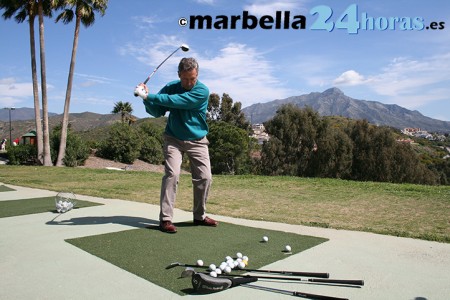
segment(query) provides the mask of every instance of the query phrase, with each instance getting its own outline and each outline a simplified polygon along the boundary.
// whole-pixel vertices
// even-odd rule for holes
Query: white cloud
[[[18,106],[25,98],[33,95],[32,84],[31,82],[19,82],[14,78],[0,78],[0,107],[7,107]]]
[[[363,76],[357,72],[353,70],[350,70],[343,73],[337,78],[333,81],[334,86],[335,85],[358,85],[362,84],[366,82]]]
[[[417,59],[412,59],[403,57],[399,57],[392,60],[391,63],[382,69],[380,74],[364,76],[353,70],[345,72],[332,82],[337,85],[363,85],[372,90],[379,95],[386,97],[388,101],[410,109],[415,109],[432,102],[450,98],[450,52],[438,55]]]
[[[249,47],[244,44],[230,43],[222,48],[217,56],[210,58],[201,58],[200,72],[200,80],[207,84],[211,92],[221,95],[225,93],[229,94],[235,102],[241,102],[243,107],[256,103],[290,96],[292,92],[283,86],[283,84],[273,75],[274,71],[272,63],[254,48]]]
[[[282,0],[274,1],[264,0],[255,1],[251,4],[244,6],[244,10],[248,11],[253,14],[258,16],[267,15],[274,15],[276,11],[290,11],[294,12],[303,10],[306,1],[294,0]]]
[[[215,0],[195,0],[196,2],[200,4],[213,5],[215,2]]]

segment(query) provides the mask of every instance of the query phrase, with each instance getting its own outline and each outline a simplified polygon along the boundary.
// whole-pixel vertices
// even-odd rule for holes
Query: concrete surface
[[[69,226],[56,226],[48,224],[57,215],[50,212],[16,217],[0,218],[0,268],[1,272],[0,289],[0,299],[188,299],[192,298],[209,299],[289,299],[292,295],[266,291],[242,286],[213,294],[180,296],[136,276],[67,243],[65,239],[126,230],[157,223],[159,210],[158,206],[115,199],[107,199],[78,195],[78,199],[101,203],[105,205],[73,210],[58,217],[59,221],[75,218],[93,218],[88,224]],[[450,244],[365,233],[238,219],[222,216],[210,215],[218,220],[236,224],[328,238],[329,241],[303,252],[266,266],[267,269],[329,272],[335,279],[364,279],[365,285],[359,288],[280,281],[261,280],[251,285],[268,287],[292,292],[296,291],[352,299],[450,300]],[[0,192],[0,201],[53,196],[55,192],[9,185],[16,191]],[[176,210],[174,222],[191,221],[192,213]]]

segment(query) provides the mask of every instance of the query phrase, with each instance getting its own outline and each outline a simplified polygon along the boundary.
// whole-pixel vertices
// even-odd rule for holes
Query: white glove
[[[138,87],[137,85],[134,91],[134,96],[136,97],[138,96],[145,100],[147,98],[148,94],[145,89],[142,85],[138,85]]]

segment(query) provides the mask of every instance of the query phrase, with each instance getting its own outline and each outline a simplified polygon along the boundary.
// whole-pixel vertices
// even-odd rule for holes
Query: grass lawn
[[[250,219],[342,229],[364,231],[444,242],[450,242],[450,186],[424,186],[420,185],[346,181],[342,180],[288,177],[243,176],[214,176],[208,204],[208,212],[221,215]],[[158,204],[162,174],[156,173],[131,171],[124,172],[78,168],[35,167],[31,166],[0,166],[0,182],[9,184],[39,188],[56,191],[70,191],[78,194]],[[176,207],[190,211],[192,207],[192,185],[189,175],[183,175],[180,180],[179,189]]]

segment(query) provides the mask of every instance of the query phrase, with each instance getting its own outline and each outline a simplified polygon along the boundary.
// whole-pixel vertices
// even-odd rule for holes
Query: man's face
[[[191,69],[193,70],[179,72],[179,79],[180,77],[182,87],[187,90],[191,90],[195,85],[197,81],[197,78],[198,74],[197,69]]]

